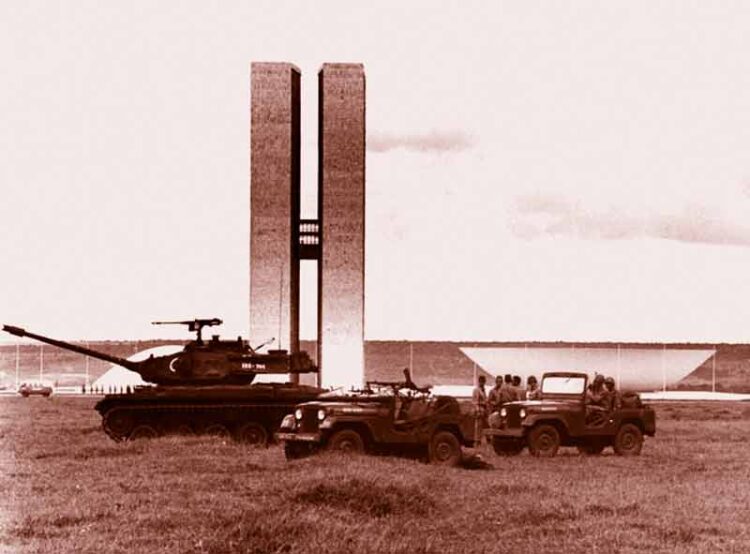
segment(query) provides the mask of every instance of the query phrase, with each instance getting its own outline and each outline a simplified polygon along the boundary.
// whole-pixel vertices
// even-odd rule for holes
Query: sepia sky
[[[182,337],[184,331],[150,327],[151,319],[223,317],[225,335],[247,334],[249,318],[249,62],[290,60],[302,70],[304,214],[315,216],[317,72],[323,62],[363,62],[367,77],[366,335],[367,339],[750,341],[750,4],[743,2],[628,1],[514,2],[327,2],[233,1],[41,2],[17,0],[0,4],[0,321],[71,339]],[[312,266],[304,265],[302,338],[314,336],[314,295],[309,286]]]

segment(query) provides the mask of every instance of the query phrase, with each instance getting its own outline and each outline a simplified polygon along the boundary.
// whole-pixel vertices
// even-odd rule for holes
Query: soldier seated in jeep
[[[505,404],[491,421],[491,429],[484,430],[499,455],[519,454],[526,446],[533,456],[555,456],[560,446],[576,446],[582,454],[599,454],[608,446],[612,446],[618,455],[640,455],[644,435],[655,436],[655,414],[651,408],[642,404],[636,393],[623,393],[621,405],[610,411],[602,411],[603,422],[592,423],[587,416],[587,375],[583,373],[553,372],[543,375],[541,390],[541,400]]]
[[[586,392],[586,422],[590,425],[602,425],[606,420],[609,409],[608,394],[604,387],[605,381],[604,376],[597,373],[592,383],[588,385]]]

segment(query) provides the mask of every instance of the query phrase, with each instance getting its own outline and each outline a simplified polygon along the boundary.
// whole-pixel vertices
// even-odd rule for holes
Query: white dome
[[[103,375],[93,382],[91,386],[96,389],[107,391],[111,389],[118,390],[121,388],[149,385],[139,374],[135,372],[118,365],[112,365]],[[143,361],[147,359],[152,355],[156,357],[174,354],[182,350],[184,346],[178,345],[163,345],[154,347],[138,352],[127,358],[127,360],[135,362]]]

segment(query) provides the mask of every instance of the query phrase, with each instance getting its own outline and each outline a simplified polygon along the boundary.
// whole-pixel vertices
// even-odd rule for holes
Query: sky
[[[150,320],[221,317],[226,335],[246,335],[249,325],[249,69],[251,61],[289,61],[301,68],[303,214],[314,218],[317,167],[317,73],[323,62],[362,62],[367,81],[366,258],[366,339],[750,342],[747,314],[750,291],[750,5],[745,2],[628,1],[518,2],[269,2],[225,1],[43,2],[3,1],[0,15],[0,322],[67,339],[123,339],[185,336],[183,330],[151,327]],[[303,267],[302,338],[315,336],[313,265]]]

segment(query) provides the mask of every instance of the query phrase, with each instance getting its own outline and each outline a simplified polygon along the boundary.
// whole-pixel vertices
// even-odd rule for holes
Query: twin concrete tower
[[[316,260],[318,277],[317,304],[318,319],[317,356],[322,386],[361,386],[364,375],[365,91],[364,67],[360,64],[324,64],[318,76],[318,219],[300,219],[301,178],[300,156],[300,70],[290,63],[253,63],[251,67],[251,239],[250,277],[251,336],[257,340],[276,336],[280,345],[292,351],[299,351],[300,266],[301,260]]]

